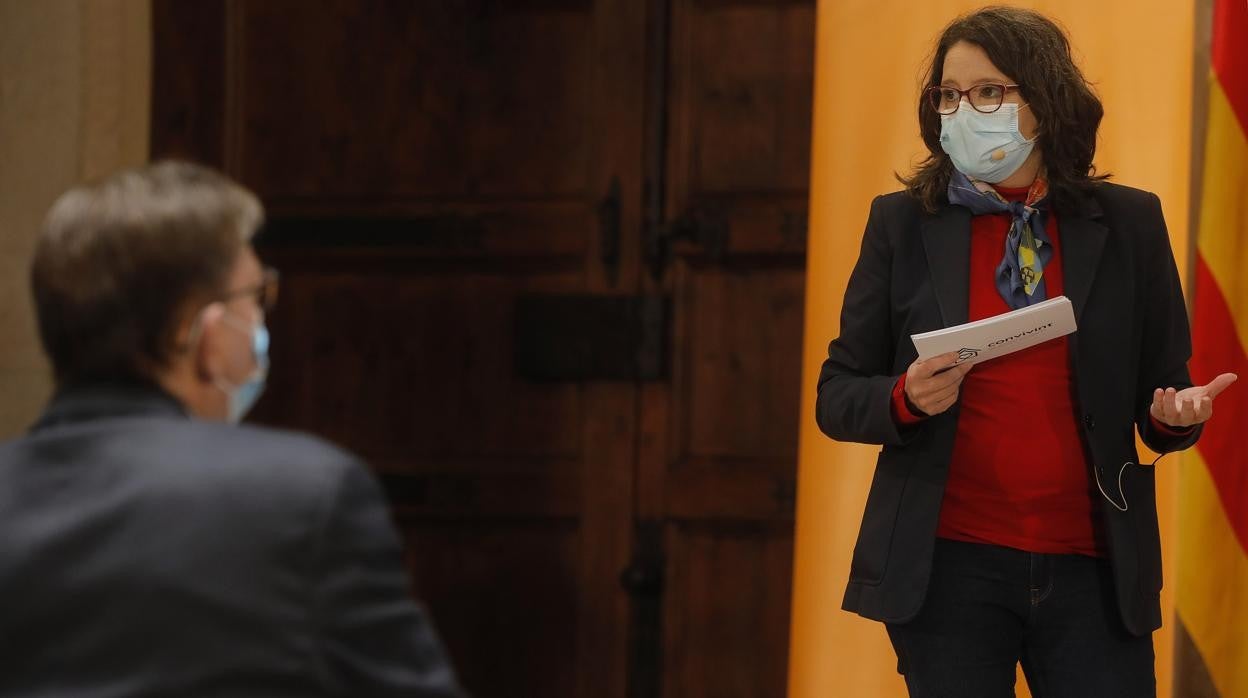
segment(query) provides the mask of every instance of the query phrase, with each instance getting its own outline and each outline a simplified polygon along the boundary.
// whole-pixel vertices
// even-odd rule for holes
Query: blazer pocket
[[[906,488],[908,478],[893,472],[898,459],[888,457],[893,454],[882,454],[878,462],[869,493],[851,563],[850,581],[866,584],[879,584],[885,576],[901,501]]]
[[[1138,550],[1139,591],[1146,596],[1158,596],[1162,586],[1162,554],[1156,503],[1155,467],[1132,466],[1127,487],[1129,504],[1134,514],[1133,526]]]

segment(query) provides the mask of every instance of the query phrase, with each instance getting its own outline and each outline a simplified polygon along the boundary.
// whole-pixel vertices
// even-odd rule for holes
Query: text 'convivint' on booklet
[[[920,360],[956,351],[960,362],[979,363],[1073,333],[1077,330],[1072,305],[1067,297],[1061,296],[1030,306],[973,322],[924,333],[911,335]]]

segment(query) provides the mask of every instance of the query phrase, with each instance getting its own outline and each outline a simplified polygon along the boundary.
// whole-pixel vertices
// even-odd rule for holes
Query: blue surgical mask
[[[229,314],[222,317],[229,326],[251,334],[253,357],[257,368],[241,385],[231,386],[223,380],[217,379],[217,387],[227,395],[229,400],[227,419],[230,423],[239,423],[254,406],[264,391],[268,373],[270,335],[263,322],[249,328],[235,320]]]
[[[1018,170],[1033,150],[1036,139],[1027,140],[1021,133],[1018,123],[1019,105],[1005,102],[995,113],[987,114],[976,111],[964,99],[955,113],[941,116],[940,144],[957,170],[975,179],[994,184],[1004,181]]]

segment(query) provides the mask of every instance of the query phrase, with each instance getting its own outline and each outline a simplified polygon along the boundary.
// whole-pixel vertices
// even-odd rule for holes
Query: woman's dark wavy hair
[[[1087,190],[1111,175],[1097,175],[1093,164],[1098,128],[1104,112],[1100,101],[1073,60],[1069,40],[1064,31],[1051,20],[1032,10],[998,6],[984,8],[955,19],[944,29],[929,66],[923,89],[941,84],[944,60],[949,49],[961,40],[980,46],[998,69],[1020,86],[1022,97],[1037,118],[1039,147],[1054,201],[1075,204]],[[952,162],[940,146],[941,117],[921,92],[917,109],[921,135],[930,152],[908,177],[897,177],[911,194],[931,213],[947,202],[947,186],[953,170]]]

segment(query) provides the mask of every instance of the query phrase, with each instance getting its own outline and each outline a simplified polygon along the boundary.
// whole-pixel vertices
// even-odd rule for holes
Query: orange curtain
[[[1186,454],[1180,485],[1179,551],[1177,611],[1194,651],[1184,652],[1177,670],[1181,695],[1212,687],[1224,698],[1248,695],[1248,639],[1243,628],[1248,616],[1248,492],[1248,450],[1238,439],[1248,421],[1248,386],[1241,384],[1230,389],[1215,402],[1215,416],[1195,449]],[[1203,383],[1223,371],[1233,371],[1248,380],[1248,270],[1248,109],[1248,4],[1243,0],[1215,0],[1210,77],[1194,279],[1194,356],[1191,365],[1194,380]]]
[[[906,172],[923,152],[914,115],[922,68],[942,27],[955,16],[986,4],[970,0],[916,3],[908,0],[818,0],[812,170],[798,504],[789,685],[791,698],[825,698],[829,696],[905,696],[904,684],[895,671],[895,658],[881,625],[839,610],[849,562],[874,464],[876,448],[834,442],[821,435],[813,421],[816,377],[829,340],[836,336],[843,292],[858,249],[871,197],[898,188],[892,172]],[[1187,267],[1194,0],[1040,0],[1015,4],[1045,12],[1068,28],[1080,63],[1107,107],[1097,159],[1098,167],[1114,173],[1116,181],[1156,192],[1162,199],[1179,268]],[[1171,457],[1159,465],[1158,486],[1167,580],[1173,579],[1177,465]],[[1173,622],[1156,636],[1160,695],[1171,695]],[[1164,617],[1171,618],[1174,585],[1168,583],[1163,593]],[[1248,295],[1240,294],[1244,311],[1248,313]]]

